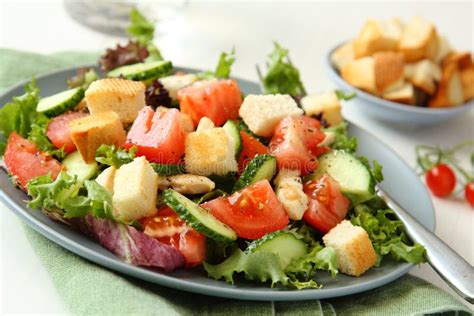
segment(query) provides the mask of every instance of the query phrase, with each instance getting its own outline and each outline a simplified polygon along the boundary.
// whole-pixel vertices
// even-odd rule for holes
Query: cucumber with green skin
[[[73,89],[67,90],[54,95],[43,98],[38,102],[36,110],[50,117],[59,115],[71,109],[72,109],[80,103],[84,97],[85,90],[81,86]]]
[[[153,163],[151,163],[151,166],[157,174],[162,175],[170,175],[183,174],[185,173],[185,169],[184,165],[163,164]]]
[[[276,173],[277,169],[277,161],[275,157],[267,154],[259,154],[254,157],[248,164],[233,188],[233,191],[237,191],[242,189],[248,186],[261,180],[266,179],[270,181]]]
[[[375,192],[375,181],[370,171],[359,159],[350,153],[340,150],[336,150],[323,155],[318,158],[319,163],[318,167],[314,173],[307,178],[312,179],[316,179],[325,174],[328,174],[339,183],[341,190],[351,201],[354,206],[368,200],[374,196]]]
[[[241,142],[240,132],[237,126],[233,121],[229,120],[223,125],[223,128],[227,135],[232,141],[234,145],[235,151],[235,157],[238,159],[242,150],[242,140]]]
[[[99,170],[99,167],[96,161],[90,162],[92,163],[87,163],[83,160],[81,155],[78,151],[74,151],[74,152],[67,155],[62,162],[65,167],[68,174],[72,176],[77,176],[78,182],[83,182],[92,178],[96,175]]]
[[[153,80],[164,76],[168,74],[173,68],[171,61],[154,61],[156,62],[141,63],[133,64],[120,67],[108,72],[107,77],[118,77],[122,76],[126,79],[130,80],[139,81]]]
[[[305,242],[297,238],[292,233],[280,230],[263,236],[261,239],[253,241],[244,252],[250,253],[252,252],[265,251],[277,254],[279,256],[282,269],[285,269],[293,260],[297,259],[306,254],[307,254],[308,248]]]
[[[182,220],[188,225],[209,238],[219,242],[229,243],[234,242],[237,238],[237,234],[229,227],[218,220],[207,210],[196,204],[181,194],[171,189],[166,189],[163,194],[164,202],[177,213]]]

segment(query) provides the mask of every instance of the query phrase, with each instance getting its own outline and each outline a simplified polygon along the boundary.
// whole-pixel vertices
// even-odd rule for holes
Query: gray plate
[[[474,100],[471,100],[459,106],[446,108],[432,108],[416,106],[412,106],[386,100],[361,90],[352,86],[344,80],[333,66],[331,60],[331,56],[334,51],[345,43],[345,42],[330,50],[325,57],[324,62],[324,66],[329,77],[339,88],[345,91],[355,91],[358,96],[346,102],[356,103],[355,106],[368,115],[382,121],[399,124],[403,127],[406,125],[433,125],[463,115],[474,107]]]
[[[6,173],[0,171],[0,199],[28,225],[49,239],[78,255],[105,267],[127,275],[172,288],[209,295],[245,300],[295,300],[318,299],[342,296],[369,290],[390,282],[407,273],[414,266],[406,263],[398,263],[388,260],[379,268],[372,269],[359,278],[339,275],[334,280],[324,272],[319,273],[315,279],[325,286],[321,289],[310,289],[300,291],[282,288],[272,288],[243,281],[233,285],[207,278],[203,269],[181,270],[166,274],[159,271],[133,266],[122,261],[94,241],[62,224],[50,220],[39,211],[28,209],[23,201],[28,197],[22,191],[13,187]],[[357,126],[350,124],[349,129],[350,134],[356,136],[359,142],[359,153],[379,161],[384,167],[385,180],[381,186],[387,192],[430,230],[434,229],[435,219],[431,201],[426,189],[415,174],[395,153],[376,138]],[[66,69],[38,77],[37,82],[42,95],[49,95],[65,89],[65,79],[74,74],[74,69]],[[22,94],[22,85],[17,85],[0,97],[0,104],[4,105],[13,96]],[[259,89],[256,83],[238,79],[240,86],[245,93],[258,93]],[[178,69],[190,72],[196,71],[191,69]]]

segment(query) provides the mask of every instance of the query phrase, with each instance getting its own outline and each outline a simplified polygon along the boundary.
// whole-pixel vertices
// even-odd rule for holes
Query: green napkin
[[[395,315],[444,313],[449,314],[469,314],[468,310],[448,294],[428,283],[412,276],[405,276],[390,284],[371,291],[347,297],[321,301],[316,300],[288,302],[269,302],[241,301],[212,297],[180,291],[123,276],[83,259],[51,242],[25,225],[26,235],[44,264],[59,294],[74,315],[121,315],[125,314],[150,315],[285,315]],[[21,80],[29,79],[34,74],[39,74],[59,68],[96,62],[97,54],[72,52],[44,55],[4,49],[0,49],[0,91]]]

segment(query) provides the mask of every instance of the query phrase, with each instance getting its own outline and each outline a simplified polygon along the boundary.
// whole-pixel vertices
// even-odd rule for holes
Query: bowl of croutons
[[[356,38],[345,42],[330,50],[325,61],[329,76],[343,91],[356,91],[357,97],[348,102],[355,102],[360,109],[373,117],[386,121],[397,123],[422,124],[432,124],[447,120],[471,110],[474,105],[474,65],[471,52],[452,49],[446,37],[440,35],[433,24],[421,17],[414,17],[405,24],[398,17],[385,20],[370,19],[366,21]]]

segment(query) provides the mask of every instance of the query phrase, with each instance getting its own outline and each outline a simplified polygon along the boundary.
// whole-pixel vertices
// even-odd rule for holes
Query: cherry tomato
[[[436,166],[428,171],[425,178],[427,186],[433,194],[439,197],[443,197],[447,196],[452,193],[455,187],[456,183],[456,177],[453,171],[448,165],[441,163]]]
[[[473,206],[474,208],[474,182],[470,182],[466,184],[465,189],[465,197],[467,201],[468,201],[472,208]]]

